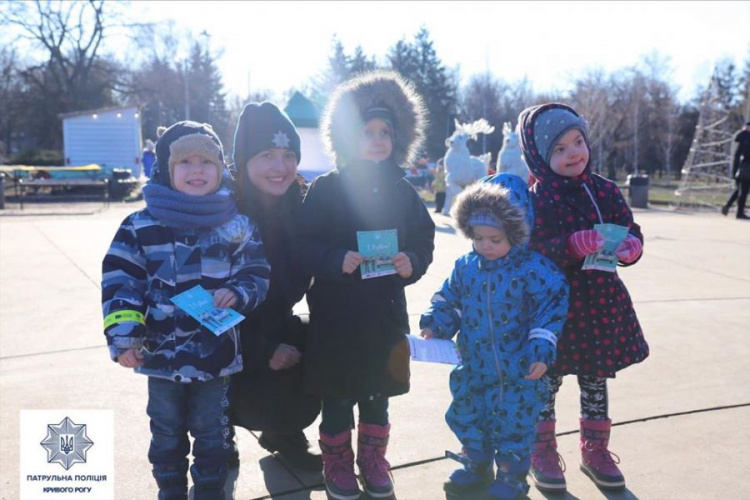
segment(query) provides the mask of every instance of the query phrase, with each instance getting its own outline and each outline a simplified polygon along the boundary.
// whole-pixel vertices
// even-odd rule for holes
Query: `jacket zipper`
[[[488,272],[486,284],[487,306],[488,327],[495,365],[498,376],[500,393],[500,402],[503,398],[502,384],[503,378],[500,364],[494,335],[492,311],[491,303],[490,282],[491,278]]]

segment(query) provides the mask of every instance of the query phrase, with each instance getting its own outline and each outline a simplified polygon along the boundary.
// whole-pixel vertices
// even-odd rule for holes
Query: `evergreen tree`
[[[234,130],[229,130],[228,118],[222,79],[216,61],[216,57],[212,55],[207,47],[203,47],[198,42],[194,42],[187,64],[186,72],[189,106],[189,119],[194,121],[207,123],[211,125],[225,144],[230,139]]]
[[[355,49],[354,55],[349,60],[349,65],[348,70],[349,78],[358,74],[364,73],[376,69],[377,67],[374,57],[367,57],[364,53],[362,47],[358,45]]]
[[[347,55],[344,45],[335,35],[332,40],[331,52],[328,58],[328,65],[322,73],[312,80],[311,84],[305,90],[309,95],[309,99],[320,109],[324,108],[331,93],[340,84],[358,74],[377,69],[378,67],[374,57],[367,56],[361,46],[356,47],[352,56]]]
[[[414,83],[418,91],[423,97],[428,113],[425,148],[432,159],[443,157],[445,150],[445,139],[452,133],[453,121],[457,113],[458,88],[456,76],[444,66],[437,54],[427,29],[422,27],[411,43],[404,40],[397,42],[390,50],[387,56],[391,69],[395,70],[408,80]]]

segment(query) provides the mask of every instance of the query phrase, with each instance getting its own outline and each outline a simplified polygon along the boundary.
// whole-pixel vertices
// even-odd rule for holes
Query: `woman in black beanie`
[[[240,210],[258,225],[271,268],[270,285],[266,301],[248,315],[240,326],[245,369],[233,377],[232,384],[232,418],[235,425],[262,432],[258,442],[266,449],[277,453],[292,466],[302,469],[319,471],[322,467],[320,455],[311,454],[303,430],[315,420],[320,410],[319,398],[304,393],[302,359],[308,323],[292,313],[293,306],[302,299],[310,284],[310,278],[299,269],[295,246],[295,230],[297,215],[306,186],[303,177],[296,175],[300,157],[300,138],[290,119],[271,102],[249,103],[241,114],[234,137],[234,162],[237,179],[237,204]]]

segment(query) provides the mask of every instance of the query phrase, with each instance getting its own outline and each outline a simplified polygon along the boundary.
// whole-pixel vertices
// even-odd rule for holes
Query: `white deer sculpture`
[[[529,179],[530,172],[523,158],[519,144],[518,132],[512,129],[510,122],[505,122],[503,126],[503,145],[498,155],[496,166],[496,171],[499,173],[503,172],[517,175],[526,181]]]
[[[484,118],[470,123],[462,124],[455,120],[455,132],[444,142],[448,148],[444,160],[446,175],[446,197],[442,215],[449,215],[453,199],[468,185],[487,175],[488,171],[489,158],[486,154],[479,158],[471,156],[466,143],[470,139],[476,140],[479,133],[490,134],[495,130]]]

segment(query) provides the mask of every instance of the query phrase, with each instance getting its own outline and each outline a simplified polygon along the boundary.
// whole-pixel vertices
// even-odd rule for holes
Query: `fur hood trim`
[[[375,71],[360,75],[342,84],[334,91],[324,112],[321,122],[321,134],[325,149],[339,169],[359,159],[359,136],[364,125],[362,115],[366,110],[376,107],[386,107],[392,115],[394,132],[392,160],[400,166],[413,162],[424,139],[425,109],[421,96],[417,92],[413,84],[409,83],[394,71]]]
[[[475,183],[466,188],[457,198],[451,214],[462,234],[469,239],[473,239],[473,231],[469,221],[473,214],[486,214],[499,222],[509,242],[512,247],[522,245],[528,242],[530,230],[526,221],[524,211],[512,200],[511,191],[504,187],[496,184],[480,183]]]

